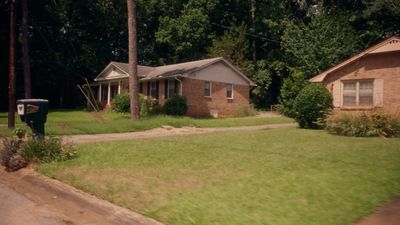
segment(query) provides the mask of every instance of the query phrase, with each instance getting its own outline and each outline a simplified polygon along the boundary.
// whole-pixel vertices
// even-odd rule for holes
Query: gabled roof
[[[94,80],[97,81],[104,80],[108,80],[106,79],[108,78],[104,77],[110,69],[114,69],[115,68],[118,70],[119,76],[114,76],[113,79],[127,78],[129,73],[128,64],[126,63],[121,63],[112,61],[104,68]],[[152,67],[138,65],[138,75],[139,77],[143,77],[151,71],[155,69],[156,68]]]
[[[141,80],[146,80],[159,79],[169,77],[174,77],[178,76],[183,77],[187,77],[189,74],[202,69],[215,63],[220,62],[224,63],[247,81],[248,81],[250,86],[255,86],[254,82],[252,81],[240,71],[222,57],[213,58],[182,63],[168,65],[156,67],[138,66],[138,75]],[[113,79],[119,78],[123,78],[128,77],[128,63],[111,62],[95,79],[95,81],[103,80],[107,80],[107,78],[103,77],[106,73],[110,69],[114,67],[120,70],[121,76],[114,76]]]
[[[382,53],[398,51],[400,51],[400,37],[396,36],[392,36],[367,49],[355,56],[346,60],[339,64],[329,69],[314,77],[309,80],[311,82],[323,82],[328,75],[333,72],[339,69],[368,55]]]

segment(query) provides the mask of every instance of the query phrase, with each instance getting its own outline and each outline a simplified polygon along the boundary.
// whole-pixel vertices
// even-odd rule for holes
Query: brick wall
[[[249,86],[239,85],[233,85],[233,99],[228,99],[226,95],[226,83],[212,82],[211,84],[212,88],[211,89],[212,92],[211,97],[204,97],[204,85],[205,81],[201,80],[189,79],[185,78],[187,79],[183,79],[183,85],[182,89],[183,95],[187,97],[188,105],[188,116],[210,116],[210,110],[218,110],[218,115],[222,117],[227,116],[233,116],[238,109],[244,107],[249,107]]]
[[[400,115],[400,52],[396,52],[394,53],[383,53],[370,55],[359,60],[334,72],[327,77],[324,83],[329,91],[332,92],[333,83],[337,80],[343,81],[344,80],[380,79],[383,79],[383,107],[379,107],[385,111],[393,114]]]

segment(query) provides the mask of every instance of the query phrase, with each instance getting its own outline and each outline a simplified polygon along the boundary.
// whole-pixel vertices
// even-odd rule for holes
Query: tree
[[[157,43],[165,52],[164,59],[165,57],[167,63],[174,63],[178,62],[198,59],[204,57],[206,54],[206,49],[213,38],[210,22],[208,14],[203,7],[199,6],[195,1],[191,1],[187,3],[179,16],[175,18],[170,16],[167,16],[160,18],[160,25],[159,30],[155,33]]]
[[[29,51],[28,30],[28,0],[23,0],[21,1],[22,9],[22,22],[21,26],[22,34],[22,62],[23,66],[24,82],[24,88],[25,98],[31,98],[31,83],[30,64]]]
[[[292,71],[289,77],[285,78],[281,88],[279,100],[279,102],[281,106],[280,111],[285,115],[291,117],[295,117],[294,103],[295,99],[299,93],[308,83],[308,82],[305,78],[305,77],[304,73],[296,71]]]
[[[136,0],[127,0],[128,16],[128,23],[129,45],[128,49],[129,53],[129,87],[131,115],[131,119],[135,121],[135,120],[139,120],[139,104],[138,87],[137,64],[137,41],[136,18]]]
[[[212,41],[212,46],[208,50],[208,55],[211,57],[223,57],[231,63],[239,68],[243,72],[246,74],[250,72],[251,67],[249,62],[246,58],[246,54],[248,53],[248,41],[246,38],[246,32],[247,28],[243,22],[240,26],[232,25],[229,29],[224,32],[224,35],[219,38],[217,38]]]
[[[8,128],[13,129],[15,126],[15,110],[16,106],[15,99],[15,27],[14,23],[15,19],[14,17],[15,11],[14,0],[10,0],[10,19],[9,36],[10,40],[9,45],[9,88],[8,86],[9,92],[8,96],[9,98],[8,119]]]
[[[350,25],[346,17],[339,14],[329,15],[322,13],[311,18],[311,22],[308,24],[304,23],[296,24],[293,22],[287,22],[285,31],[282,37],[282,42],[281,44],[287,57],[290,66],[302,72],[306,75],[306,78],[316,75],[322,71],[338,63],[344,59],[359,51],[359,39],[356,31]]]

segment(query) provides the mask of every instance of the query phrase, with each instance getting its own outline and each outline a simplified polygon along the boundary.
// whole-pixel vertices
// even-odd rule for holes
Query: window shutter
[[[383,105],[383,79],[375,79],[374,82],[374,88],[373,86],[374,95],[373,100],[375,108],[376,107],[382,107]]]
[[[333,100],[333,106],[336,107],[341,107],[342,92],[341,89],[342,84],[341,81],[335,81],[333,84],[332,96]]]

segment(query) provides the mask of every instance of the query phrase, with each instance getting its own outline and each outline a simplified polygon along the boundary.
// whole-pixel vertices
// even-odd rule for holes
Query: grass
[[[235,126],[258,125],[276,123],[284,123],[293,122],[293,120],[285,117],[271,118],[261,118],[251,117],[237,118],[215,119],[199,119],[187,117],[179,117],[165,116],[161,115],[144,118],[137,122],[132,122],[128,114],[115,113],[110,111],[97,114],[83,111],[73,110],[60,110],[49,112],[46,125],[46,133],[53,135],[87,134],[111,133],[146,130],[159,127],[163,125],[168,125],[176,127],[188,126],[207,127],[228,127]],[[0,136],[7,136],[12,134],[11,130],[7,129],[7,113],[0,113]],[[16,116],[17,127],[25,127],[25,125],[20,122],[20,118]]]
[[[170,225],[240,225],[244,224],[283,225],[291,224],[302,225],[346,225],[356,221],[372,212],[375,208],[391,199],[400,192],[400,139],[364,138],[354,138],[329,135],[323,131],[288,128],[282,129],[255,131],[218,133],[199,135],[101,143],[78,144],[79,158],[70,161],[45,164],[38,167],[38,171],[84,190],[102,198],[152,217]]]

